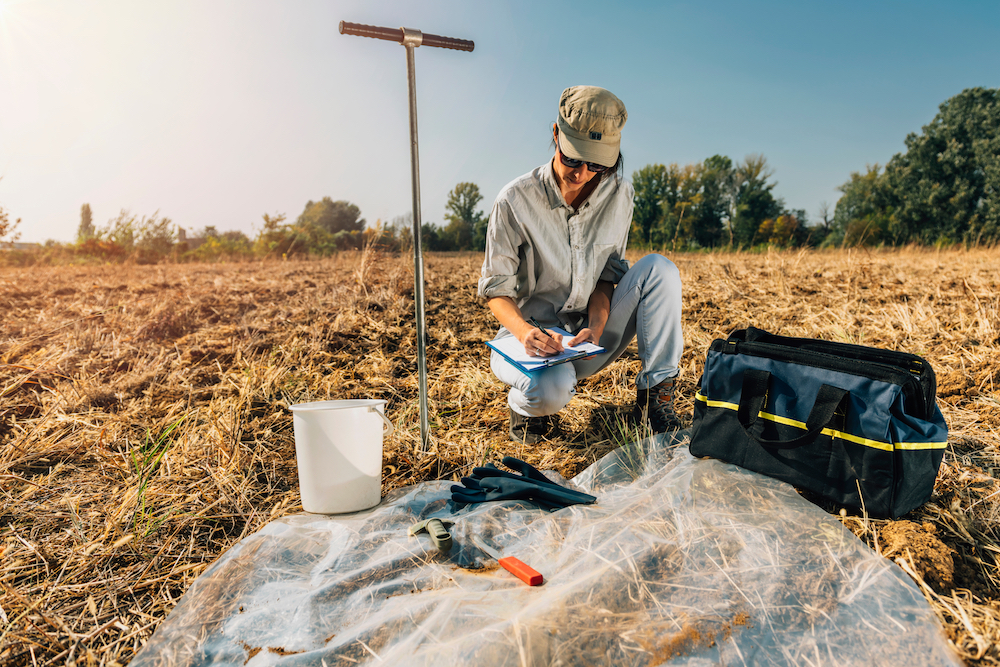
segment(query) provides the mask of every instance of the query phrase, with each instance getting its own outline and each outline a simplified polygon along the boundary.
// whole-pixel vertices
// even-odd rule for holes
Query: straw
[[[558,416],[563,435],[528,448],[508,440],[506,390],[490,373],[485,342],[497,326],[475,293],[480,254],[426,256],[429,393],[434,451],[420,454],[411,260],[371,247],[324,260],[230,264],[78,266],[0,269],[0,550],[0,662],[5,664],[126,663],[210,563],[237,541],[277,517],[300,511],[289,405],[313,399],[384,398],[397,431],[386,441],[384,491],[431,479],[457,479],[477,465],[510,454],[569,478],[620,444],[641,440],[642,427],[629,421],[640,363],[634,343],[619,362],[579,384],[574,401]],[[950,426],[949,446],[931,502],[905,518],[930,526],[955,559],[955,588],[932,592],[903,554],[897,554],[929,598],[947,634],[972,665],[1000,665],[1000,569],[1000,484],[1000,258],[995,250],[935,251],[910,248],[891,251],[778,252],[672,255],[684,279],[684,347],[676,399],[677,411],[689,420],[707,344],[749,323],[782,335],[817,337],[909,351],[926,356],[938,374],[939,404]],[[886,521],[823,506],[878,553]],[[627,561],[618,564],[640,594],[649,587]],[[359,645],[357,659],[371,656]],[[229,613],[224,606],[204,613]]]

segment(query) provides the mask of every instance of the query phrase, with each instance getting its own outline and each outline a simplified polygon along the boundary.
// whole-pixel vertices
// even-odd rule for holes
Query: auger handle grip
[[[426,46],[444,48],[469,52],[473,51],[475,46],[474,41],[423,33],[422,45]]]
[[[403,30],[399,28],[380,27],[342,21],[338,24],[340,34],[359,36],[403,43]],[[421,45],[426,46],[444,48],[470,52],[474,50],[474,41],[466,40],[423,33]]]

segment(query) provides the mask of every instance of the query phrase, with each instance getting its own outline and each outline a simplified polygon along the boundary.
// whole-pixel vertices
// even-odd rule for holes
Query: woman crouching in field
[[[633,186],[624,180],[619,138],[628,115],[622,101],[607,90],[591,86],[568,87],[560,97],[558,121],[552,126],[556,154],[550,161],[508,184],[499,194],[490,213],[484,262],[478,290],[501,325],[496,337],[515,336],[529,356],[545,357],[564,351],[562,336],[542,331],[554,325],[574,334],[566,343],[573,346],[588,341],[604,347],[607,352],[525,374],[495,351],[491,355],[491,371],[509,387],[510,435],[516,441],[536,443],[551,432],[554,415],[572,399],[577,380],[593,375],[619,357],[636,335],[643,368],[637,379],[636,414],[656,433],[681,427],[673,406],[674,381],[683,347],[681,324],[681,283],[677,266],[659,254],[646,255],[630,268],[624,257],[633,209]],[[533,318],[542,328],[528,323]]]

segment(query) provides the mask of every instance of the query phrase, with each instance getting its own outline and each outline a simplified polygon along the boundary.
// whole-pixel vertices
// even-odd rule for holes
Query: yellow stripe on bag
[[[894,445],[889,443],[860,437],[847,433],[828,428],[823,428],[820,434],[842,439],[869,447],[885,451],[893,451]],[[803,430],[808,430],[806,423],[796,420],[760,411],[759,416],[764,419],[778,423],[799,428]]]
[[[910,450],[943,449],[947,447],[947,442],[911,443],[891,443],[868,439],[832,429],[824,428],[821,433],[832,437],[841,439],[884,451],[892,451],[893,449]],[[760,411],[759,417],[777,423],[807,430],[807,426],[804,422]],[[704,402],[709,407],[719,407],[738,411],[738,404],[722,401],[710,400],[699,392],[694,399]]]
[[[894,445],[897,449],[910,450],[942,449],[947,448],[947,442],[929,442],[925,443],[894,443]]]
[[[719,407],[726,408],[731,410],[738,411],[738,404],[731,403],[722,401],[710,400],[700,393],[697,393],[695,398],[705,403],[710,407]]]

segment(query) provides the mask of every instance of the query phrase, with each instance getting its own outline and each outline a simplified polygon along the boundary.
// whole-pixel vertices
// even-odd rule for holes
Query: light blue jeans
[[[524,416],[542,416],[556,413],[568,404],[574,394],[577,380],[593,375],[621,356],[633,338],[637,337],[639,356],[642,362],[642,371],[637,378],[637,388],[647,389],[678,373],[678,365],[683,349],[683,338],[681,324],[681,283],[678,268],[668,259],[655,253],[643,257],[625,274],[614,290],[608,321],[599,343],[608,351],[589,359],[562,364],[528,374],[519,370],[496,352],[491,353],[491,369],[498,379],[511,387],[508,396],[508,405],[516,412]]]

